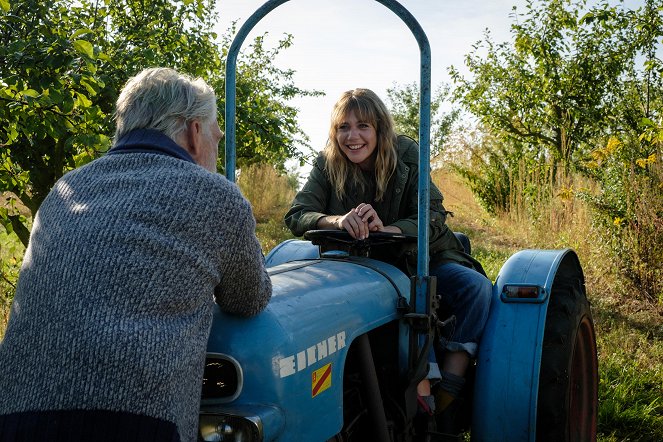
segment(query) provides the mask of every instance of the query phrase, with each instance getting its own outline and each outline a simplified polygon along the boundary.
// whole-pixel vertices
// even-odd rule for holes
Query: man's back
[[[0,414],[33,410],[57,409],[116,410],[147,415],[176,423],[184,439],[190,438],[197,425],[196,414],[198,407],[205,346],[210,329],[214,288],[225,287],[218,301],[226,311],[248,315],[261,311],[271,294],[268,278],[261,262],[250,263],[247,278],[253,280],[253,289],[241,284],[233,291],[232,280],[242,280],[242,266],[233,265],[236,256],[260,258],[259,247],[255,239],[250,206],[232,183],[190,162],[159,153],[121,153],[106,156],[61,178],[44,202],[36,218],[24,262],[5,340],[0,345]]]

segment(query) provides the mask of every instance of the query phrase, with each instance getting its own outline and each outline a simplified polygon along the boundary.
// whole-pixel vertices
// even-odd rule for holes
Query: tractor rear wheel
[[[553,285],[547,313],[542,353],[537,413],[537,441],[595,441],[597,433],[598,381],[598,366],[595,333],[591,314],[583,283],[579,278],[568,279],[558,275]]]

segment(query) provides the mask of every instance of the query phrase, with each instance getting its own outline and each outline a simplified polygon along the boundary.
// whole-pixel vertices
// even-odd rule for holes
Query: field
[[[663,330],[662,320],[663,306],[644,301],[620,279],[593,227],[586,209],[580,202],[561,199],[542,209],[543,214],[535,224],[518,213],[491,216],[485,212],[462,181],[451,172],[438,170],[432,175],[445,196],[445,207],[455,214],[448,222],[452,229],[467,233],[472,241],[474,254],[483,264],[490,277],[494,280],[506,259],[517,250],[528,248],[572,248],[578,253],[585,272],[587,291],[592,307],[598,343],[600,380],[599,389],[599,441],[663,441]],[[257,221],[257,232],[265,253],[292,234],[283,226],[282,217],[294,194],[290,183],[270,168],[245,170],[239,180],[240,187],[252,203]],[[4,334],[12,294],[23,249],[12,236],[1,232],[0,237],[0,255],[2,262],[0,313],[0,337]]]
[[[516,214],[490,217],[475,201],[468,189],[452,174],[439,171],[433,177],[445,196],[445,207],[456,214],[448,223],[455,230],[467,232],[472,239],[474,255],[481,261],[490,277],[494,280],[501,266],[512,253],[523,248],[572,248],[578,253],[585,274],[587,291],[591,306],[597,337],[599,365],[599,441],[663,441],[663,329],[661,306],[641,301],[623,285],[617,276],[612,262],[606,259],[606,253],[592,228],[586,211],[581,204],[576,204],[562,216],[558,207],[552,207],[544,222],[537,226],[519,219]]]

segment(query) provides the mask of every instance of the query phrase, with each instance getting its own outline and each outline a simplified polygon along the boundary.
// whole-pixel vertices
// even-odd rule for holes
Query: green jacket
[[[406,235],[417,236],[418,212],[418,161],[419,155],[417,142],[401,134],[398,138],[397,149],[398,159],[396,169],[389,181],[383,200],[379,202],[374,201],[375,187],[362,189],[352,182],[343,200],[338,198],[325,170],[325,157],[321,154],[317,157],[306,183],[295,197],[291,207],[284,217],[285,222],[294,235],[301,236],[308,230],[315,230],[319,219],[328,215],[344,215],[362,202],[371,204],[384,224],[396,226]],[[431,265],[447,262],[455,262],[482,271],[480,264],[464,252],[463,246],[446,224],[447,212],[442,204],[443,195],[431,181],[430,186],[430,210],[429,233]]]

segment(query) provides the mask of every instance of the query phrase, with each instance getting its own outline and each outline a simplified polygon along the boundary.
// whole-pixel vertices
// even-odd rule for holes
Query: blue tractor
[[[595,441],[596,435],[598,367],[594,329],[580,263],[573,250],[523,250],[511,256],[503,266],[495,282],[491,310],[478,355],[453,414],[423,421],[417,411],[416,385],[426,376],[431,345],[454,318],[436,318],[435,279],[428,276],[428,229],[420,229],[418,239],[392,234],[371,234],[367,240],[354,240],[342,231],[311,231],[301,240],[289,240],[274,248],[265,258],[273,286],[273,298],[264,312],[252,319],[237,318],[216,310],[208,344],[199,427],[199,440],[247,442],[268,441],[412,441],[463,440],[463,432],[476,441]],[[428,225],[429,193],[430,50],[425,34],[413,16],[395,0],[376,0],[398,15],[412,31],[421,49],[419,225]],[[269,0],[241,27],[230,48],[226,71],[226,175],[234,180],[235,118],[235,65],[240,46],[254,25],[269,12],[289,0]],[[417,257],[417,273],[409,276],[392,257],[415,253]]]

